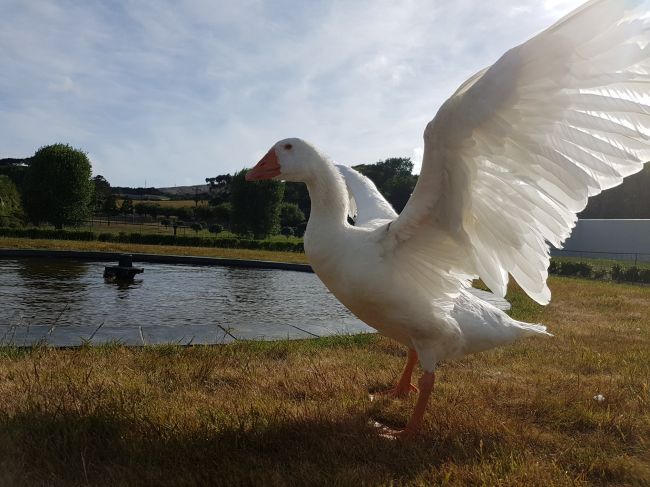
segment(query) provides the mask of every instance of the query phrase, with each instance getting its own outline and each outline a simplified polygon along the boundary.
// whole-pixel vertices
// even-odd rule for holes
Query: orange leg
[[[418,356],[416,351],[412,349],[409,349],[406,363],[401,377],[397,385],[393,390],[394,397],[406,397],[411,392],[418,392],[418,390],[411,382],[411,380],[414,368],[418,360]]]
[[[378,425],[380,428],[380,435],[392,439],[408,439],[414,436],[419,430],[421,426],[429,399],[432,392],[435,380],[435,376],[434,372],[425,372],[419,380],[420,391],[414,411],[409,421],[403,430],[393,430],[384,426]]]
[[[409,349],[406,363],[400,379],[395,387],[386,391],[380,392],[375,394],[382,396],[383,395],[395,398],[404,398],[411,392],[418,392],[418,390],[411,382],[411,380],[414,368],[417,363],[418,357],[417,353],[414,349]],[[371,400],[373,397],[371,394]]]

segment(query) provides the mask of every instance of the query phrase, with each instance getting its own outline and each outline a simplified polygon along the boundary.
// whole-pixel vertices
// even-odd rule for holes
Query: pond
[[[85,342],[98,343],[117,341],[132,345],[167,343],[225,343],[238,339],[264,339],[309,338],[334,334],[367,332],[374,331],[352,316],[329,292],[313,273],[290,271],[228,267],[161,264],[144,264],[145,271],[131,284],[123,286],[105,282],[102,276],[104,267],[116,262],[94,262],[66,259],[30,258],[0,259],[0,344],[28,345],[43,342],[56,346],[78,345]]]

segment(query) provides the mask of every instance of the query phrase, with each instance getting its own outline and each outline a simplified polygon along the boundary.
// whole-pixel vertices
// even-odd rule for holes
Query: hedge
[[[624,267],[619,264],[614,264],[609,270],[601,267],[595,267],[590,264],[585,262],[565,261],[552,260],[549,269],[549,273],[565,276],[576,276],[585,278],[606,279],[610,276],[612,280],[619,282],[629,282],[650,283],[650,269],[646,269],[635,266]]]
[[[267,250],[297,252],[303,252],[304,248],[302,243],[226,237],[220,238],[208,238],[196,236],[181,236],[133,233],[96,233],[88,231],[62,230],[31,228],[27,229],[17,228],[0,228],[0,236],[21,238],[66,240],[114,242],[125,243],[159,245],[228,248],[241,248],[257,250]]]

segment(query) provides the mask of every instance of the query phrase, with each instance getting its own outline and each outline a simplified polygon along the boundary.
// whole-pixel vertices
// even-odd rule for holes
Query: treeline
[[[117,213],[147,215],[160,221],[167,225],[172,224],[211,229],[216,225],[240,235],[260,239],[276,234],[303,236],[310,211],[310,202],[306,185],[299,183],[272,181],[245,182],[246,169],[233,175],[227,174],[210,177],[205,180],[210,186],[208,205],[202,206],[176,208],[168,206],[163,202],[141,201],[136,202],[126,197],[119,208],[114,209]],[[404,207],[417,181],[417,176],[413,175],[413,162],[407,158],[391,158],[376,163],[359,165],[354,168],[371,178],[398,212]]]
[[[19,226],[25,223],[39,224],[48,223],[58,228],[77,225],[94,215],[113,216],[121,214],[150,218],[164,225],[187,226],[197,230],[204,228],[216,233],[226,229],[248,238],[262,239],[274,234],[302,236],[310,213],[310,201],[306,186],[301,183],[287,183],[276,181],[245,182],[246,169],[232,175],[226,174],[205,178],[210,187],[207,205],[199,205],[199,194],[195,195],[195,207],[173,207],[165,202],[131,198],[125,195],[161,197],[163,193],[155,188],[138,188],[114,187],[101,175],[91,177],[92,167],[85,153],[66,144],[53,144],[39,149],[32,157],[25,159],[0,159],[0,226]],[[650,218],[650,164],[642,172],[626,179],[622,185],[607,191],[591,199],[588,206],[579,216],[583,218]],[[373,164],[362,164],[353,167],[372,180],[398,213],[404,208],[415,186],[418,176],[413,174],[413,162],[408,158],[390,158]]]

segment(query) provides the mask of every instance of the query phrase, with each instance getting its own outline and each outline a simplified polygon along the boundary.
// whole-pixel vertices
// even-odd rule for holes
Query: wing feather
[[[350,216],[353,220],[356,226],[365,226],[370,228],[374,228],[381,224],[385,224],[387,220],[393,220],[397,218],[397,214],[389,203],[378,190],[373,182],[368,178],[357,171],[349,167],[341,165],[335,165],[342,175],[345,181],[349,196],[352,201],[350,207],[354,210]]]
[[[620,183],[623,178],[637,172],[650,157],[650,0],[592,0],[527,42],[508,51],[494,65],[469,78],[443,106],[425,129],[423,166],[416,189],[404,210],[389,228],[385,240],[386,250],[397,257],[414,248],[412,240],[436,253],[434,240],[421,237],[444,231],[468,258],[455,271],[459,275],[479,275],[495,294],[504,296],[510,274],[537,302],[547,303],[551,296],[546,283],[550,243],[558,247],[567,238],[588,198]]]

